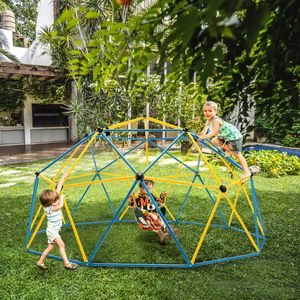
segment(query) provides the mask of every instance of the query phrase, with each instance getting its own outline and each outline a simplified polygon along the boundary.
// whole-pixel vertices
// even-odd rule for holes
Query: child
[[[61,229],[62,223],[62,213],[61,209],[64,204],[64,196],[60,195],[59,194],[62,188],[62,185],[66,177],[68,172],[65,172],[57,186],[56,191],[50,190],[44,190],[40,197],[40,201],[46,214],[47,218],[47,226],[46,233],[48,240],[48,246],[43,252],[40,258],[37,263],[37,266],[44,270],[48,268],[45,266],[44,261],[49,253],[54,249],[56,242],[58,246],[60,254],[62,257],[64,262],[64,266],[66,269],[73,270],[77,268],[77,264],[70,262],[67,257],[65,250],[65,245],[59,233]]]
[[[237,158],[240,163],[243,170],[243,174],[241,176],[241,181],[251,176],[251,173],[245,158],[241,153],[242,151],[242,135],[238,129],[234,126],[228,123],[217,116],[218,108],[216,103],[212,101],[209,101],[204,104],[203,109],[204,115],[207,120],[205,126],[200,134],[200,139],[213,138],[212,143],[222,148],[228,154],[232,153]],[[207,133],[208,128],[210,131]]]
[[[130,203],[129,206],[134,209],[135,217],[138,223],[140,228],[144,230],[150,230],[156,232],[159,236],[161,244],[165,244],[167,239],[170,235],[163,220],[162,220],[160,215],[157,212],[153,203],[151,203],[148,195],[141,182],[139,183],[140,191],[138,195],[132,194],[129,198]],[[145,180],[144,182],[151,194],[154,199],[158,204],[161,211],[164,216],[165,214],[165,209],[164,204],[167,194],[166,192],[162,193],[159,198],[155,197],[152,193],[154,186],[154,182],[151,180]],[[179,229],[175,227],[174,232],[176,238],[179,234]]]

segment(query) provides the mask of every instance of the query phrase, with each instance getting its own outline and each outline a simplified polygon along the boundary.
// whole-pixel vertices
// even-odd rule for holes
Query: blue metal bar
[[[34,210],[36,198],[38,185],[39,181],[39,177],[37,175],[35,179],[33,193],[31,201],[31,206],[30,211],[28,224],[27,228],[26,239],[26,245],[28,244],[31,234],[30,229],[33,217]]]
[[[213,260],[199,262],[192,265],[184,264],[154,264],[132,263],[102,263],[90,262],[88,263],[72,259],[68,259],[72,262],[82,266],[99,267],[109,267],[122,268],[120,267],[129,268],[160,268],[173,269],[171,268],[184,269],[195,268],[211,264],[227,262],[235,260],[243,259],[260,255],[260,252],[254,252],[256,253],[251,253],[243,255],[239,255],[230,257]],[[49,254],[48,257],[57,260],[62,261],[63,259],[59,256]],[[27,250],[27,252],[36,255],[41,256],[42,252],[31,250]]]
[[[219,215],[223,221],[223,223],[227,226],[228,226],[227,223],[227,222],[220,209],[218,208],[217,207],[217,211]],[[210,192],[206,187],[205,189],[206,191],[209,196],[210,199],[215,206],[215,202],[216,202]],[[204,181],[200,175],[199,174],[198,172],[198,178],[199,178],[201,183],[204,185],[205,185]]]
[[[185,264],[152,264],[132,263],[98,263],[92,262],[88,264],[90,265],[88,266],[97,267],[109,267],[122,268],[120,267],[129,268],[161,268],[170,269],[175,268],[180,269],[189,268],[191,267]]]
[[[147,174],[146,173],[164,154],[179,140],[181,139],[181,138],[185,133],[183,130],[182,133],[167,147],[166,148],[150,165],[144,170],[143,174]]]
[[[113,212],[114,213],[115,213],[115,209],[111,200],[108,194],[104,184],[101,182],[101,185],[108,200],[110,205]],[[92,146],[90,146],[90,151],[92,155],[93,161],[95,168],[96,171],[98,169],[97,164],[97,163],[94,156],[94,152],[92,148]],[[98,172],[97,175],[100,181],[101,181],[101,176],[100,176]]]
[[[177,222],[182,212],[185,205],[185,201],[186,202],[189,195],[193,186],[190,186],[186,195],[185,196],[184,200],[181,205],[176,217],[176,220]],[[192,184],[193,184],[197,176],[195,173],[193,180],[192,179]]]
[[[126,140],[137,141],[142,141],[140,140],[145,141],[147,140],[144,138],[131,138],[119,136],[111,136],[109,137],[113,139]],[[100,138],[102,138],[101,135]],[[98,135],[97,137],[99,137]]]
[[[173,141],[176,139],[174,138],[150,138],[147,140],[158,141]]]
[[[257,212],[263,231],[264,235],[266,235],[265,225],[264,224],[261,214],[259,204],[258,197],[257,199],[256,192],[254,186],[254,181],[252,177],[250,177],[250,183],[251,187],[253,190],[252,194],[253,196],[253,200],[256,202]]]
[[[193,169],[189,166],[184,163],[179,159],[167,151],[165,154],[169,155],[170,157],[174,159],[181,164],[187,168],[195,174],[197,171]],[[161,151],[165,150],[161,147],[156,143],[153,143],[149,138],[149,143],[154,146],[161,150]]]
[[[262,251],[262,250],[264,247],[265,241],[266,243],[266,239],[264,236],[262,239],[261,247],[260,248],[261,253]]]
[[[38,173],[41,173],[43,172],[58,161],[62,158],[68,154],[76,148],[81,144],[82,144],[93,135],[94,135],[95,132],[93,132],[91,133],[83,139],[68,150],[59,156],[52,162],[49,164]]]
[[[84,198],[86,194],[89,190],[91,188],[91,184],[89,185],[87,186],[89,187],[87,187],[82,195],[73,209],[71,213],[71,216],[73,216],[75,212],[81,203]],[[94,181],[97,176],[97,172],[92,179],[92,183]],[[69,223],[69,219],[67,223],[68,225]]]
[[[238,168],[242,170],[242,167],[235,161],[231,158],[227,156],[225,156],[224,152],[218,147],[213,147],[209,144],[207,143],[203,140],[200,141],[200,142],[211,150],[225,159],[229,162],[231,163]]]
[[[107,198],[113,213],[115,214],[116,212],[113,204],[110,198],[110,196],[109,196],[105,186],[104,183],[101,182],[101,184]],[[98,172],[97,174],[100,181],[102,180],[100,175]]]
[[[145,141],[142,142],[135,146],[131,149],[127,151],[124,155],[124,157],[128,154],[130,153],[137,148],[144,144]],[[96,171],[99,173],[101,172],[114,163],[118,161],[119,158],[115,159],[108,164],[104,167],[99,170]]]
[[[134,168],[124,157],[111,141],[102,133],[101,132],[102,137],[107,141],[118,154],[121,158],[133,172],[135,174],[137,174],[137,172]]]
[[[162,213],[157,203],[153,197],[147,186],[144,181],[143,179],[141,182],[149,197],[152,203],[155,207],[157,212],[160,216],[165,224],[168,230],[170,235],[171,235],[183,257],[187,264],[188,265],[192,264],[191,263],[190,260],[187,256],[180,243],[176,237],[168,222]]]
[[[92,253],[88,259],[89,263],[91,261],[97,252],[99,248],[103,242],[109,231],[114,223],[118,217],[123,207],[128,200],[128,199],[136,185],[138,181],[136,179],[128,192],[126,196],[122,202],[113,218],[108,226],[100,239],[96,245]]]
[[[251,198],[253,204],[254,212],[254,220],[256,236],[256,242],[259,248],[260,248],[260,241],[258,235],[259,235],[259,231],[257,219],[257,205],[255,197],[255,193],[254,186],[255,185],[251,184],[252,198],[251,196],[252,200]],[[253,182],[253,180],[251,176],[250,181],[252,180]]]
[[[256,253],[251,253],[243,255],[239,255],[226,258],[217,259],[213,260],[198,262],[200,263],[194,263],[196,264],[192,265],[193,268],[207,265],[211,264],[227,262],[234,260],[243,259],[250,257],[258,256],[261,253],[259,252],[254,252]]]

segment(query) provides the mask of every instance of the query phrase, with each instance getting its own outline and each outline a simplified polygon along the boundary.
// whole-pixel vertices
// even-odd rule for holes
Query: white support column
[[[149,117],[150,115],[150,104],[151,103],[147,102],[146,107],[146,116]],[[148,65],[147,68],[146,75],[148,79],[150,76],[150,71],[151,65]],[[145,124],[146,129],[149,129],[149,122],[147,119],[147,122]]]
[[[132,106],[131,99],[129,99],[128,104],[128,108],[127,113],[129,121],[131,118],[132,120]],[[127,135],[129,139],[128,140],[128,147],[132,146],[131,145],[131,140],[130,140],[132,137],[132,132],[128,132],[128,135]],[[128,61],[128,68],[127,72],[129,72],[131,67],[131,58],[129,58]],[[131,130],[132,127],[130,122],[127,126],[127,129],[130,130]]]
[[[195,102],[193,98],[192,111],[192,117],[194,120],[195,116]],[[193,81],[196,85],[197,81],[197,74],[198,73],[194,72],[193,77]]]
[[[177,102],[178,106],[178,114],[177,123],[179,127],[181,126],[180,113],[181,109],[181,105],[180,101],[179,103]],[[180,84],[179,91],[179,99],[177,97],[177,101],[179,100],[181,96],[182,92],[182,87]]]
[[[167,62],[164,62],[164,73],[165,79],[166,81],[166,77],[168,73],[167,66]],[[163,103],[163,122],[166,122],[165,104],[164,100]],[[163,147],[165,144],[166,133],[167,132],[163,131],[162,136],[163,139],[162,142]],[[166,128],[165,124],[163,124],[163,130],[167,129]]]
[[[69,119],[69,130],[70,140],[73,142],[77,142],[79,138],[78,136],[77,119],[74,117],[70,118]],[[77,99],[78,102],[78,90],[75,82],[72,82],[71,93],[71,98],[73,99]]]
[[[24,119],[24,131],[25,145],[31,145],[31,130],[33,126],[32,113],[32,102],[30,97],[26,94],[26,99],[24,103],[23,115]]]

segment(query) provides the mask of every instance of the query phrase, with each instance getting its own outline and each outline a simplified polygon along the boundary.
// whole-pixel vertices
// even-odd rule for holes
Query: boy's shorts
[[[47,228],[46,230],[46,234],[48,239],[48,243],[50,244],[54,244],[55,243],[55,239],[61,236],[60,235],[59,232],[61,231],[53,228]]]
[[[224,145],[222,146],[227,145],[232,152],[241,153],[242,151],[242,138],[238,139],[239,140],[226,141],[223,139],[219,139],[218,137],[218,140]]]

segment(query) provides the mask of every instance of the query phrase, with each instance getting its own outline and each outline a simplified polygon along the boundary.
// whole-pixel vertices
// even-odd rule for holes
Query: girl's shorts
[[[218,140],[224,145],[222,146],[227,145],[232,152],[241,153],[242,151],[242,138],[238,139],[239,140],[226,141],[223,139],[219,139],[218,137]]]
[[[46,234],[48,239],[48,243],[50,244],[54,244],[55,243],[55,239],[61,236],[60,235],[59,232],[61,231],[56,229],[51,228],[47,228],[46,230]]]

